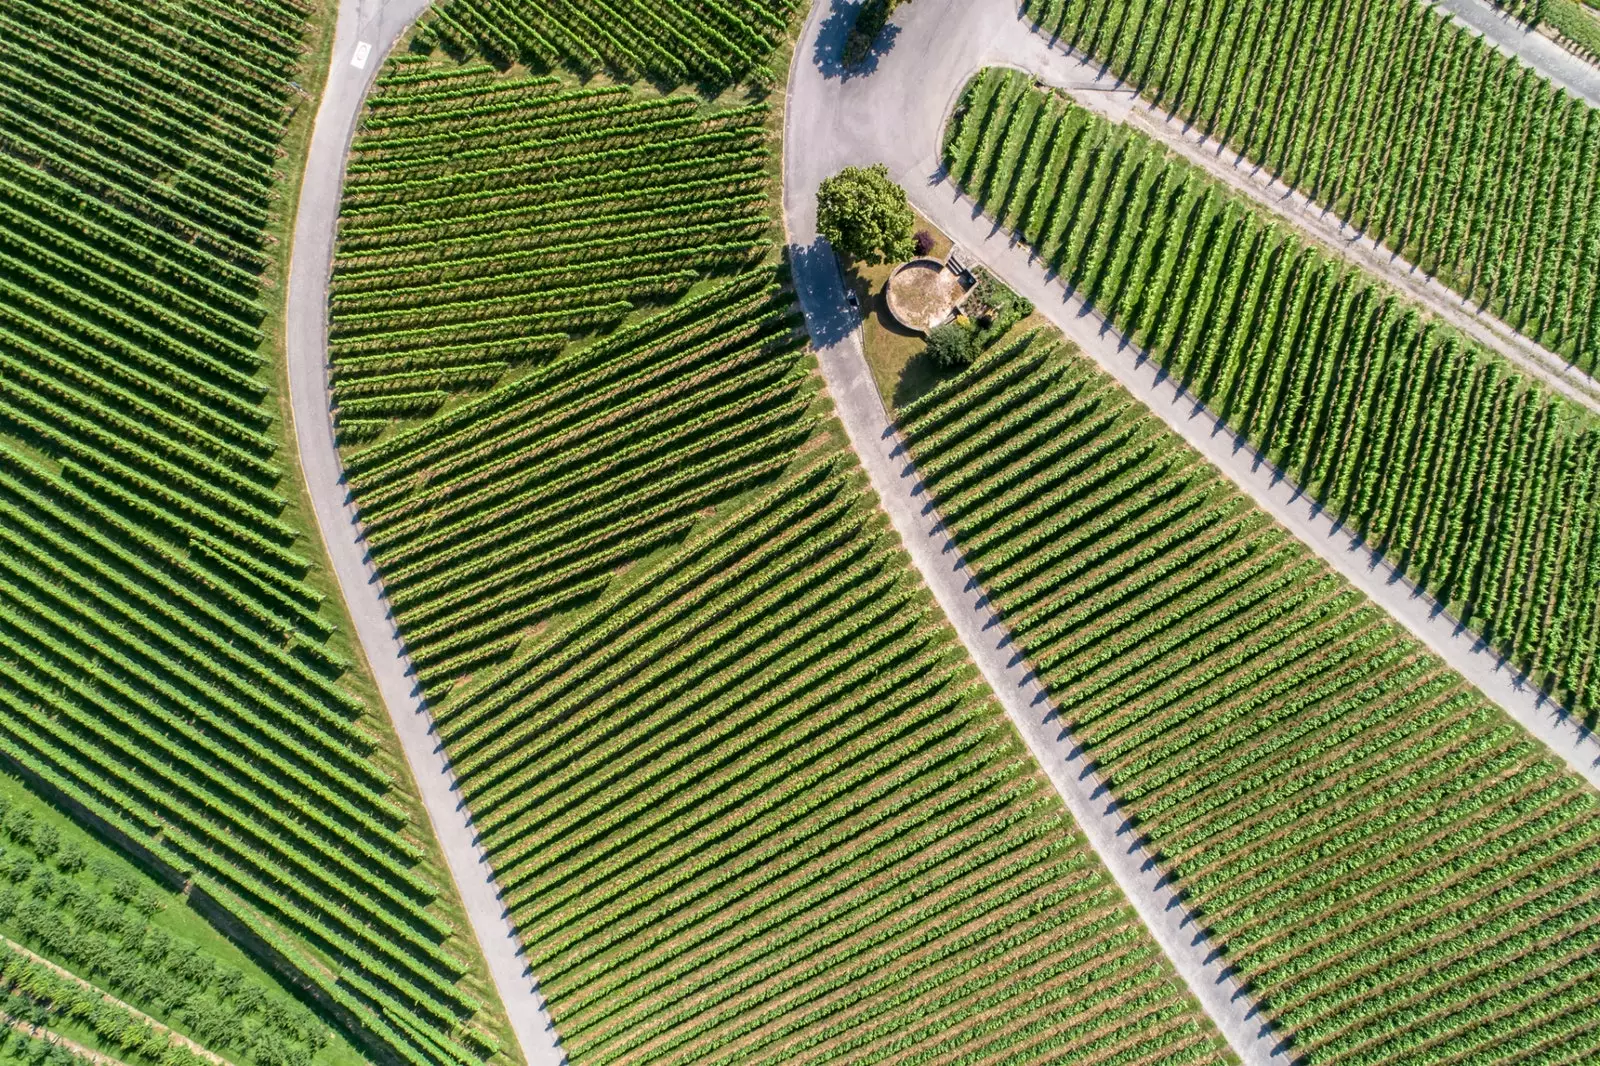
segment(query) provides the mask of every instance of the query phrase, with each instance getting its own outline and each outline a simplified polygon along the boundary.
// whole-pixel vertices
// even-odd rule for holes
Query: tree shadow
[[[790,244],[787,249],[792,280],[806,314],[806,324],[814,346],[818,348],[828,347],[848,337],[857,327],[859,320],[855,310],[849,307],[844,298],[842,278],[837,258],[830,245],[819,237],[809,245]]]
[[[856,64],[847,64],[846,55],[851,33],[865,0],[833,0],[832,8],[819,29],[813,53],[813,61],[825,78],[845,80],[869,75],[876,71],[880,59],[892,49],[901,29],[893,23],[885,25],[874,40],[866,56]]]

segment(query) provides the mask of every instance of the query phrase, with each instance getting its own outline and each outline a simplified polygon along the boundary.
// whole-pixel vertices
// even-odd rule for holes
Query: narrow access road
[[[411,665],[368,551],[355,506],[347,490],[335,440],[328,361],[329,286],[345,168],[356,125],[374,77],[400,36],[425,9],[429,0],[341,0],[329,77],[317,116],[295,223],[287,300],[287,352],[291,407],[300,464],[321,536],[360,644],[398,738],[475,937],[528,1066],[559,1066],[566,1060],[537,985],[522,958],[520,942],[508,920],[469,812],[457,793],[449,760],[435,734],[428,709],[412,678]]]
[[[1013,66],[1082,97],[1100,92],[1105,110],[1134,106],[1131,92],[1107,89],[1096,68],[1088,68],[1032,31],[1009,0],[920,0],[901,9],[891,46],[865,75],[839,76],[836,37],[848,27],[827,0],[820,0],[799,47],[790,85],[785,154],[785,211],[804,308],[824,367],[866,366],[854,322],[840,317],[829,283],[842,301],[838,266],[815,232],[815,189],[822,180],[849,164],[885,163],[919,210],[980,262],[1027,298],[1089,356],[1116,378],[1262,507],[1588,781],[1600,788],[1600,739],[1537,689],[1481,639],[1405,580],[1210,413],[1166,378],[1154,361],[1091,311],[1021,244],[987,218],[947,180],[939,157],[944,125],[969,77],[987,66]],[[890,514],[903,505],[884,495]],[[842,418],[851,409],[836,395]],[[864,425],[851,432],[878,432]]]
[[[1500,51],[1517,59],[1560,87],[1596,107],[1600,107],[1600,68],[1570,52],[1543,34],[1512,17],[1486,0],[1429,0],[1432,6],[1486,39]]]

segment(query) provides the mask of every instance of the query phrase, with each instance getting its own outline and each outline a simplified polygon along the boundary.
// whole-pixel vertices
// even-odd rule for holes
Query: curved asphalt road
[[[505,915],[487,858],[479,846],[469,812],[456,794],[449,760],[433,733],[428,710],[412,679],[410,663],[390,612],[375,568],[368,558],[355,506],[346,490],[334,433],[328,365],[328,291],[345,167],[356,123],[375,75],[401,34],[426,9],[428,0],[341,0],[330,72],[316,120],[295,224],[287,302],[287,351],[291,405],[300,463],[321,535],[358,638],[396,732],[478,944],[528,1066],[559,1066],[566,1061],[536,983],[520,955],[521,946]]]
[[[1056,724],[1052,708],[966,569],[893,429],[865,361],[859,324],[845,306],[842,279],[832,251],[816,232],[815,189],[844,165],[884,162],[919,210],[983,264],[1032,301],[1077,344],[1277,519],[1590,782],[1600,788],[1600,741],[1530,687],[1479,640],[1398,576],[1159,371],[1152,361],[1092,312],[946,181],[938,156],[944,121],[969,77],[986,66],[1014,66],[1080,95],[1106,91],[1096,74],[1031,31],[1009,0],[916,0],[893,26],[888,47],[865,74],[843,77],[837,62],[853,5],[818,0],[795,54],[786,113],[784,207],[797,288],[835,409],[921,574],[1067,805],[1190,988],[1246,1063],[1284,1062],[1289,1058],[1200,933],[1184,919],[1182,904],[1131,840],[1115,804],[1084,768],[1085,755]]]

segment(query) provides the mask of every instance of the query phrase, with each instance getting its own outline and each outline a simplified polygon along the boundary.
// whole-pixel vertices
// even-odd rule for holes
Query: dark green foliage
[[[979,346],[971,328],[958,322],[950,322],[935,328],[928,334],[926,348],[927,355],[941,368],[949,369],[968,365],[979,351]]]
[[[842,59],[846,67],[859,67],[869,58],[878,39],[895,9],[909,0],[861,0],[857,7],[854,19],[846,43]]]
[[[848,167],[822,183],[817,196],[818,231],[839,254],[871,265],[909,259],[914,251],[913,228],[916,221],[904,189],[890,180],[886,166],[879,164],[868,167]]]

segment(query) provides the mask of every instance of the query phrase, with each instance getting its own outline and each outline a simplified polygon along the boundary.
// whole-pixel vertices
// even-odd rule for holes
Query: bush
[[[914,238],[914,251],[917,256],[927,256],[933,249],[935,242],[933,234],[927,230],[918,230]]]
[[[942,368],[957,368],[969,365],[978,351],[978,345],[972,332],[958,321],[937,327],[928,334],[926,352],[935,364]]]

